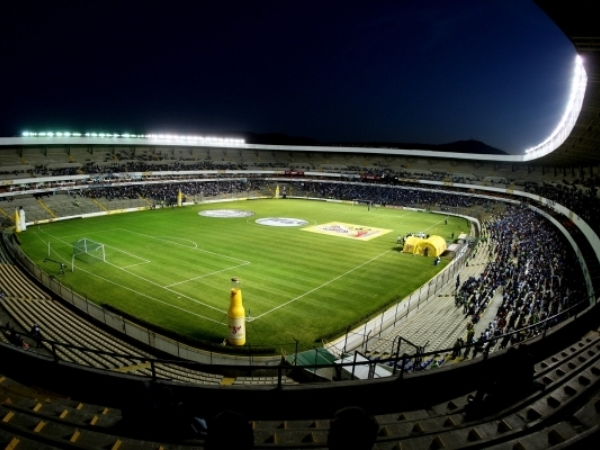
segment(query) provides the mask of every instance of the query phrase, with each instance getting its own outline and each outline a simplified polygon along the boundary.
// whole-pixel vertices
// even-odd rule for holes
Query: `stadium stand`
[[[34,323],[41,324],[44,334],[53,341],[71,344],[57,351],[62,360],[100,369],[135,368],[127,373],[150,376],[148,366],[144,367],[142,359],[148,356],[129,344],[115,344],[116,339],[106,332],[108,343],[99,345],[101,331],[95,331],[91,325],[56,301],[48,300],[47,295],[43,301],[37,297],[18,299],[6,298],[3,305],[26,331]],[[378,416],[381,431],[375,448],[418,448],[428,442],[433,446],[461,448],[466,445],[464,438],[457,438],[465,429],[440,430],[438,425],[433,425],[408,407],[394,416],[403,417],[400,425],[388,415]],[[428,341],[438,343],[434,348],[449,347],[454,338],[465,333],[465,320],[452,295],[441,292],[436,295],[448,295],[445,302],[429,302],[419,309],[419,314],[405,320],[406,328],[397,334],[419,342]],[[255,421],[255,437],[258,441],[270,446],[274,444],[316,448],[323,447],[327,431],[327,420],[315,415],[313,419],[294,420],[292,413],[289,418],[274,425],[272,421]],[[157,364],[155,368],[157,379],[175,380],[186,383],[257,387],[277,384],[277,377],[225,377],[221,375],[203,378],[194,371],[183,373],[180,368],[171,372]],[[442,365],[439,371],[451,369],[464,358],[449,358],[450,347],[445,354],[424,356],[422,360],[411,360],[402,372],[409,376],[423,371],[434,372],[430,367]],[[375,194],[389,199],[389,188],[372,186],[341,186],[321,183],[317,188],[321,195],[371,196]],[[493,243],[482,242],[461,275],[463,279],[480,278],[488,263],[490,247],[498,251]],[[519,425],[511,414],[504,416],[493,416],[503,442],[513,436],[509,431],[514,430],[515,435],[523,435],[528,421]],[[467,416],[468,399],[463,395],[442,403],[458,408],[448,419],[448,411],[444,417],[445,427],[454,427]],[[496,438],[484,432],[467,420],[467,442],[483,442],[492,446]],[[559,432],[556,427],[548,431],[549,439],[564,442],[579,435],[570,430],[566,432],[562,423]],[[392,348],[385,349],[369,342],[371,358],[383,359],[392,355]],[[106,444],[127,441],[127,431],[123,434],[88,438]],[[541,422],[547,421],[536,408],[533,413],[529,403],[517,411],[520,418],[524,411]],[[424,193],[427,204],[438,204],[445,194]],[[594,369],[588,369],[592,371],[579,376],[579,380],[590,385]],[[77,442],[87,442],[80,430],[78,435],[62,429],[62,435],[77,436]],[[557,405],[556,395],[543,398],[542,403]],[[423,334],[426,329],[436,329],[439,333],[436,337]],[[2,257],[5,266],[14,266],[7,254]],[[115,188],[110,195],[120,197],[119,189],[127,191],[127,187]],[[449,320],[448,310],[458,313],[454,323]],[[25,277],[18,285],[23,289],[26,284],[35,285]],[[450,329],[437,326],[443,322],[451,323]],[[31,427],[37,427],[40,422],[30,422],[22,418]],[[572,369],[578,366],[571,360],[566,366]],[[146,445],[142,439],[136,439],[134,445]],[[561,374],[566,370],[557,367],[554,373]],[[539,377],[550,372],[539,370]],[[210,191],[217,196],[221,189]],[[78,347],[83,345],[87,352],[82,352]],[[476,391],[471,391],[472,398],[476,397]],[[488,419],[484,428],[491,427]],[[409,327],[413,327],[415,334],[411,334]],[[409,443],[404,438],[411,435]],[[540,367],[549,363],[542,361]],[[456,200],[445,201],[456,204]],[[407,420],[413,413],[415,418]],[[490,229],[494,223],[488,222]],[[5,417],[13,417],[7,412]],[[318,191],[312,190],[311,195]]]
[[[0,335],[0,418],[0,444],[7,448],[201,448],[205,438],[193,424],[233,405],[251,420],[256,448],[326,448],[329,419],[337,409],[354,403],[374,413],[380,427],[374,449],[467,448],[592,448],[597,444],[599,416],[600,339],[596,298],[600,288],[599,242],[587,230],[600,233],[598,214],[598,85],[589,82],[578,124],[557,151],[525,164],[479,159],[475,155],[460,161],[414,154],[380,155],[375,151],[337,153],[311,149],[276,151],[266,148],[210,148],[127,143],[113,146],[28,142],[3,144],[0,153],[0,213],[9,227],[14,199],[25,206],[31,222],[108,210],[144,207],[171,200],[180,186],[195,201],[252,191],[267,195],[269,182],[288,182],[297,197],[375,200],[382,203],[446,210],[467,210],[479,216],[490,236],[476,245],[460,275],[462,284],[450,283],[434,293],[438,301],[425,301],[385,335],[367,341],[363,350],[370,368],[377,360],[395,375],[382,379],[315,382],[280,370],[277,375],[248,368],[250,375],[223,366],[202,370],[183,361],[161,359],[147,347],[126,339],[81,315],[38,284],[2,249],[0,253],[0,317],[4,326]],[[552,17],[585,56],[589,79],[597,80],[597,29],[590,5],[578,0],[564,4],[540,0],[536,2]],[[534,238],[548,240],[560,226],[577,247],[576,256],[559,256],[561,264],[535,253]],[[505,265],[516,257],[501,245],[501,234],[515,231],[508,222],[522,220],[534,225],[517,238],[526,246],[513,269]],[[495,207],[501,199],[535,206],[522,217]],[[244,172],[219,174],[228,181],[208,181],[215,173],[184,174],[178,171],[248,170]],[[317,170],[316,174],[304,174],[302,180],[286,178],[283,171]],[[41,348],[28,332],[35,323],[42,327]],[[469,341],[467,323],[478,315],[473,334],[483,346]],[[401,338],[416,344],[395,358]],[[554,255],[566,255],[566,247],[555,238]],[[564,270],[576,267],[576,258],[584,262],[583,275]],[[586,287],[596,294],[583,305],[575,301],[587,297]],[[515,279],[497,278],[508,270],[515,271]],[[540,215],[553,220],[554,226],[541,225]],[[561,321],[539,322],[562,312]],[[564,9],[578,13],[574,22]],[[490,200],[490,188],[499,189]],[[255,174],[251,169],[272,172]],[[136,185],[131,177],[140,174]]]

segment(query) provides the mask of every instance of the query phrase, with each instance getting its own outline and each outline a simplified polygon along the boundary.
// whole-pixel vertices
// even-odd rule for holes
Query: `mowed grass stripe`
[[[97,302],[112,304],[143,319],[197,338],[219,340],[224,337],[230,277],[241,277],[245,306],[257,320],[249,323],[248,342],[253,345],[276,345],[296,338],[309,347],[317,337],[341,328],[395,297],[404,297],[429,280],[444,264],[434,268],[432,258],[415,257],[397,252],[396,237],[409,232],[440,230],[438,234],[449,240],[452,232],[469,231],[465,219],[448,218],[448,225],[444,225],[444,216],[403,210],[377,209],[322,202],[295,200],[261,200],[158,210],[55,223],[39,227],[38,239],[34,233],[22,233],[22,247],[34,261],[51,273],[54,268],[43,264],[46,241],[62,239],[70,244],[82,236],[103,243],[112,254],[110,264],[91,264],[66,275],[63,282]],[[336,221],[358,225],[390,229],[392,232],[367,242],[303,231],[299,228],[267,227],[254,223],[258,217],[290,217],[306,220],[311,225]],[[221,219],[199,216],[197,212],[207,209],[241,209],[255,211],[255,217],[236,219]],[[66,244],[61,250],[70,263],[70,247]],[[119,251],[130,256],[119,258]]]

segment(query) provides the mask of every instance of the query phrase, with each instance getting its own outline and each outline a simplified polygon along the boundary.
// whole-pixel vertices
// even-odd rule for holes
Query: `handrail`
[[[418,346],[406,339],[398,336],[398,342],[404,341],[415,348],[415,354],[404,353],[400,356],[397,349],[397,354],[389,357],[376,360],[359,361],[355,358],[353,362],[304,365],[304,368],[315,372],[321,369],[336,369],[352,367],[352,375],[357,367],[368,365],[393,363],[391,376],[401,378],[407,373],[425,370],[418,363],[428,357],[452,352],[453,348],[448,348],[425,351],[426,346]],[[149,363],[151,368],[152,376],[148,377],[154,380],[158,379],[155,368],[156,364],[173,364],[180,365],[200,371],[210,368],[209,372],[219,372],[226,369],[232,369],[231,365],[216,364],[157,358],[92,349],[42,338],[36,337],[28,333],[20,333],[18,334],[46,344],[51,347],[52,356],[55,362],[60,362],[57,353],[57,348],[61,347],[99,355],[104,355],[131,359]],[[517,329],[510,333],[506,333],[499,336],[493,336],[484,342],[484,346],[481,350],[482,360],[487,359],[491,347],[500,340],[521,334],[528,330],[539,329],[541,332],[524,341],[517,341],[521,343],[539,337],[545,339],[549,329],[562,322],[566,318],[572,318],[578,321],[580,313],[589,305],[589,299],[585,298],[576,304],[535,324]],[[284,374],[290,371],[297,370],[295,366],[280,362],[277,366],[257,365],[236,365],[234,369],[251,372],[268,370],[277,373],[278,382],[277,386],[281,388]],[[460,354],[467,348],[473,348],[478,343],[470,343],[460,346]],[[6,334],[15,330],[1,325],[0,329]],[[408,369],[407,363],[414,359],[413,365]],[[396,375],[396,368],[400,369],[400,373]]]

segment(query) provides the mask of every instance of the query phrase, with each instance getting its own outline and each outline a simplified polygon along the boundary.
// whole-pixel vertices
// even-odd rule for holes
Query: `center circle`
[[[212,210],[199,211],[201,212],[197,213],[201,216],[219,218],[237,218],[253,216],[255,213],[251,211],[244,210],[228,209],[216,209]]]
[[[286,218],[274,217],[265,218],[257,219],[255,222],[260,225],[280,227],[299,227],[308,225],[308,222],[304,220],[295,218]]]

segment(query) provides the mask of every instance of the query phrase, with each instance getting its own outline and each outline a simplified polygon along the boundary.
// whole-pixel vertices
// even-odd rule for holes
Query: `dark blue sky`
[[[0,136],[16,135],[26,130],[217,134],[249,131],[258,133],[277,132],[317,139],[324,143],[335,141],[388,141],[438,144],[473,138],[514,154],[543,140],[557,125],[568,96],[575,52],[571,43],[533,2],[526,0],[312,1],[126,2],[31,2],[24,1],[0,3]]]

